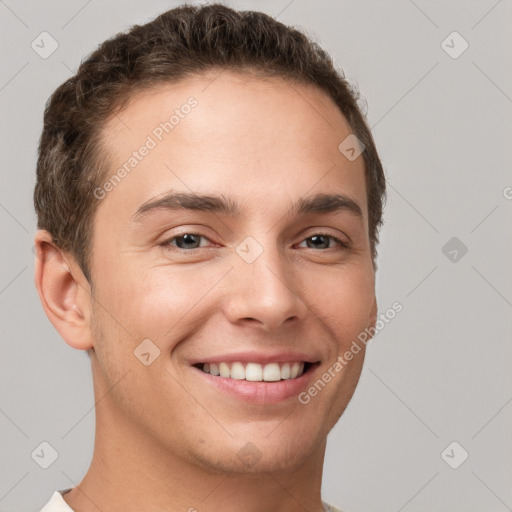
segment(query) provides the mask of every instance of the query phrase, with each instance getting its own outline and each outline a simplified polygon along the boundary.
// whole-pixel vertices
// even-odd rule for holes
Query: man
[[[200,7],[183,6],[103,43],[54,94],[46,107],[34,198],[38,221],[35,281],[45,312],[67,344],[90,355],[96,404],[96,432],[93,458],[88,472],[77,487],[55,492],[43,511],[123,511],[278,512],[335,510],[321,500],[321,482],[327,435],[345,410],[356,388],[364,360],[364,344],[348,361],[340,359],[361,332],[374,328],[377,312],[375,293],[376,248],[385,194],[385,180],[373,139],[357,106],[355,96],[326,53],[300,33],[259,12],[239,12],[218,4]]]

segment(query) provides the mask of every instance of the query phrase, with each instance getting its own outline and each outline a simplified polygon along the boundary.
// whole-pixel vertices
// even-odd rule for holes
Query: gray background
[[[389,194],[381,240],[377,281],[378,301],[382,312],[398,300],[404,308],[372,341],[361,380],[349,408],[329,436],[323,486],[324,499],[350,512],[391,511],[512,511],[512,399],[511,344],[512,272],[511,201],[512,69],[512,1],[332,1],[280,0],[225,2],[234,7],[262,10],[302,29],[324,46],[368,101],[368,116],[387,174]],[[53,90],[75,70],[79,61],[104,39],[179,3],[159,0],[147,5],[140,1],[43,1],[0,0],[1,67],[0,78],[2,184],[0,194],[1,243],[0,296],[2,334],[0,366],[0,511],[37,511],[55,490],[77,485],[90,465],[94,439],[94,399],[88,357],[65,345],[44,314],[33,283],[35,216],[32,205],[37,143],[41,128],[44,103]],[[43,440],[48,442],[58,451],[59,458],[45,471],[30,456]],[[30,46],[42,31],[48,31],[60,46],[51,56],[43,60]],[[457,59],[444,50],[459,53],[463,41],[455,37],[441,43],[456,30],[470,45]],[[441,453],[453,440],[460,444],[443,459]],[[464,449],[470,456],[457,470],[449,466],[459,464]],[[457,237],[456,246],[442,249],[452,237]],[[469,251],[461,257],[462,243]]]

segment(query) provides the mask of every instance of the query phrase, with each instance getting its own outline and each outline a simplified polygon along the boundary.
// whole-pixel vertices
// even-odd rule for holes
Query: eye
[[[330,240],[334,241],[334,244],[339,246],[343,248],[348,248],[349,244],[337,237],[326,234],[318,233],[306,238],[303,243],[306,242],[308,245],[308,248],[319,249],[327,249],[332,248],[330,245]],[[312,244],[308,244],[308,240],[310,240]]]
[[[164,241],[160,245],[165,247],[168,246],[174,246],[180,249],[196,249],[201,247],[200,243],[200,239],[209,240],[205,237],[197,233],[184,233]],[[176,245],[172,244],[176,241]]]
[[[209,241],[208,238],[198,233],[188,232],[175,236],[164,241],[160,245],[167,248],[172,247],[183,250],[192,250],[201,248],[206,246],[201,244],[201,239]],[[307,248],[318,249],[332,249],[335,245],[343,249],[349,248],[350,244],[333,235],[318,233],[306,238],[302,243],[306,242]]]

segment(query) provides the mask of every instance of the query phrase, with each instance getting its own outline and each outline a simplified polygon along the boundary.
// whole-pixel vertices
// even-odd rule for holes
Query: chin
[[[301,450],[295,450],[293,454],[284,451],[264,450],[259,450],[250,456],[240,457],[238,452],[235,449],[230,456],[208,453],[196,454],[194,458],[197,464],[206,469],[210,472],[220,474],[257,474],[273,472],[293,472],[303,466],[307,461],[309,456]]]
[[[199,452],[196,444],[192,456],[196,463],[211,472],[218,473],[255,474],[281,471],[292,472],[299,469],[315,455],[322,454],[325,446],[326,434],[321,428],[303,429],[294,431],[284,428],[280,431],[281,426],[277,426],[273,432],[267,428],[263,429],[254,424],[252,425],[256,430],[252,436],[246,431],[244,436],[230,438],[227,433],[222,444],[219,439],[202,445],[204,449]]]

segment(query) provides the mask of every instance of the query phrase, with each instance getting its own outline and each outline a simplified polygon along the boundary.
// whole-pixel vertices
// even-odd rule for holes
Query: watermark
[[[52,35],[45,31],[43,31],[33,40],[31,44],[31,48],[43,59],[47,59],[58,49],[59,45],[57,41]]]
[[[454,236],[441,248],[442,253],[453,263],[456,263],[462,259],[466,255],[468,251],[468,247],[458,238]]]
[[[146,366],[150,365],[160,356],[161,352],[159,348],[152,340],[148,339],[144,339],[134,350],[134,354],[140,362]]]
[[[31,456],[34,461],[43,469],[49,468],[57,459],[59,455],[56,449],[47,441],[43,441],[32,451]]]
[[[166,120],[162,122],[153,129],[150,135],[147,136],[144,143],[136,150],[132,152],[132,154],[114,174],[101,186],[94,189],[93,194],[96,199],[100,200],[104,198],[108,192],[112,191],[125,177],[135,169],[138,165],[164,138],[168,134],[198,105],[198,100],[193,96],[188,98],[186,103],[175,109],[172,115]]]
[[[441,48],[453,59],[457,59],[469,48],[469,44],[465,38],[457,31],[452,31],[441,43]]]
[[[503,196],[506,198],[504,199],[511,200],[512,198],[512,186],[506,186],[503,191]]]
[[[237,457],[242,461],[245,466],[250,467],[252,466],[261,459],[262,455],[261,451],[251,442],[247,442],[237,453]]]
[[[370,339],[371,339],[396,317],[397,314],[402,311],[403,306],[400,302],[395,301],[390,308],[380,315],[374,327],[367,327],[357,336],[357,340],[353,340],[350,348],[341,355],[339,355],[337,359],[322,375],[319,379],[309,387],[307,391],[301,392],[298,396],[298,400],[301,404],[306,405],[321,391],[322,391],[329,382],[334,379],[353,358],[357,354],[361,351],[362,345],[366,346]]]
[[[357,159],[361,155],[365,149],[365,146],[361,140],[354,134],[350,134],[339,144],[338,149],[349,161],[353,161]]]
[[[252,236],[248,236],[236,247],[236,251],[239,256],[245,261],[250,264],[254,262],[263,252],[263,248]]]
[[[447,465],[453,469],[457,469],[469,458],[469,454],[465,448],[461,444],[456,441],[452,441],[441,453],[441,457]]]

